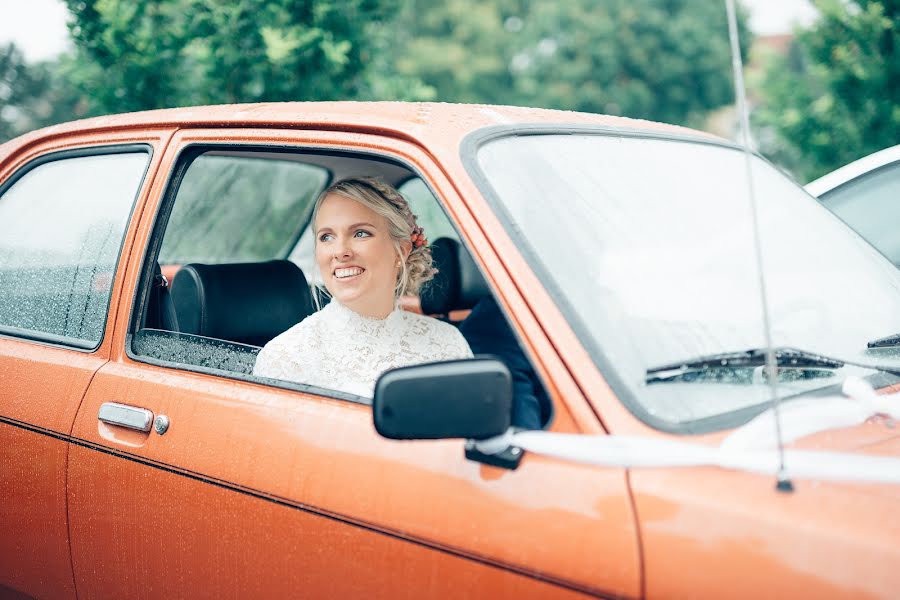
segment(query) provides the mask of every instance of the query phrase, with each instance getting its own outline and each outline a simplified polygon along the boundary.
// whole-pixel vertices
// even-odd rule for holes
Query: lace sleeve
[[[283,333],[272,340],[263,347],[258,354],[251,374],[261,377],[300,382],[302,378],[302,368],[290,348],[299,346],[302,341],[303,333],[298,325]]]
[[[276,360],[276,356],[277,352],[271,342],[260,350],[257,356],[253,369],[252,374],[256,376],[278,379],[283,379],[283,362]]]
[[[434,360],[449,360],[473,358],[473,353],[463,335],[454,326],[436,322],[440,325],[438,339],[442,340],[436,346],[439,348],[438,355]]]

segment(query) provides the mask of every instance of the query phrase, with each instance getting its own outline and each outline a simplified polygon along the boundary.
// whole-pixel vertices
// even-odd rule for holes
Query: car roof
[[[14,151],[42,139],[71,133],[160,126],[167,127],[232,127],[249,126],[347,130],[392,135],[428,145],[458,144],[470,131],[493,125],[535,124],[590,125],[611,129],[640,130],[664,134],[699,136],[705,138],[720,139],[713,135],[678,126],[622,117],[567,111],[493,105],[473,105],[441,103],[362,102],[295,102],[219,105],[163,109],[96,117],[59,124],[27,133],[0,146],[0,162]]]
[[[873,153],[841,167],[807,184],[805,188],[812,196],[819,197],[844,184],[869,172],[894,162],[900,161],[900,144]]]

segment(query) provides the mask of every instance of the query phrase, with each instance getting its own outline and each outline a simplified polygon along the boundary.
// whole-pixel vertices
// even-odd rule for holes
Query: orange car
[[[350,597],[895,598],[900,592],[900,432],[893,423],[900,358],[890,335],[900,332],[900,275],[886,260],[770,165],[712,136],[672,126],[596,115],[502,107],[429,104],[296,103],[183,108],[90,119],[33,132],[0,146],[0,598]],[[309,223],[312,200],[332,181],[353,175],[381,176],[409,197],[440,257],[442,284],[409,304],[452,321],[480,302],[496,300],[543,404],[540,430],[508,429],[516,401],[504,362],[488,358],[412,367],[384,374],[372,399],[251,375],[258,347],[311,312],[316,288]],[[770,432],[772,393],[780,397],[781,435]],[[748,168],[758,208],[749,209]],[[785,462],[777,490],[775,456]]]

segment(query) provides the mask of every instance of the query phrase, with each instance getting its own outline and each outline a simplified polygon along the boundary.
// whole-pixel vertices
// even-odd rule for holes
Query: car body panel
[[[772,597],[886,598],[895,595],[899,577],[892,565],[900,564],[900,523],[894,516],[900,503],[900,492],[896,486],[793,480],[793,492],[777,491],[775,478],[713,468],[689,469],[640,469],[631,471],[629,478],[640,522],[646,573],[646,598],[688,597],[698,588],[711,597],[747,598]],[[853,428],[811,436],[793,445],[803,449],[848,449],[881,455],[896,456],[900,451],[900,440],[895,433],[885,440],[885,424],[872,422]],[[766,574],[752,586],[735,585],[751,574]],[[863,449],[854,448],[864,439],[872,443]]]
[[[639,574],[634,525],[622,470],[603,472],[531,456],[513,473],[464,460],[461,441],[396,443],[379,438],[372,428],[369,407],[239,382],[210,382],[207,376],[112,362],[97,375],[73,434],[92,443],[71,448],[69,498],[74,564],[80,592],[93,597],[119,597],[135,589],[153,589],[166,596],[208,581],[204,594],[229,589],[240,597],[254,592],[259,581],[246,579],[246,573],[258,573],[270,596],[288,596],[300,586],[313,596],[370,589],[373,596],[396,594],[382,579],[398,554],[418,566],[402,579],[409,593],[416,589],[448,594],[464,579],[485,582],[483,570],[512,573],[553,581],[566,588],[616,596],[637,597]],[[111,398],[168,416],[171,424],[166,434],[118,435],[96,419],[95,407]],[[547,493],[546,480],[567,487],[564,499]],[[339,585],[328,565],[342,564],[348,575]],[[569,543],[584,550],[577,557],[559,551]],[[512,576],[509,591],[526,589]]]
[[[38,597],[75,598],[75,592],[70,560],[65,491],[65,470],[69,447],[67,437],[80,402],[94,373],[105,362],[104,358],[75,350],[4,338],[0,344],[0,404],[4,408],[0,416],[0,523],[0,598],[7,588]]]

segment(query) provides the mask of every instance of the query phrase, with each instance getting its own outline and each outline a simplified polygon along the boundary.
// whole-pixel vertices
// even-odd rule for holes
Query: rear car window
[[[0,331],[88,348],[97,346],[102,338],[115,271],[124,235],[135,199],[149,162],[149,152],[134,152],[62,158],[37,165],[15,180],[0,196]]]
[[[443,237],[451,238],[459,242],[459,236],[441,207],[440,203],[429,188],[420,177],[414,177],[399,187],[398,191],[407,199],[413,212],[417,217],[417,222],[424,229],[428,239],[433,240]]]
[[[900,187],[900,162],[891,164],[836,189],[822,196],[822,203],[831,210],[892,261],[896,265],[900,265],[900,236],[896,236],[896,224],[900,218],[900,203],[897,198]]]
[[[291,160],[219,155],[208,153],[198,157],[190,164],[178,189],[178,200],[173,207],[158,261],[163,264],[184,264],[194,262],[213,264],[257,261],[286,255],[295,244],[316,196],[325,186],[329,178],[328,171],[320,167]]]

